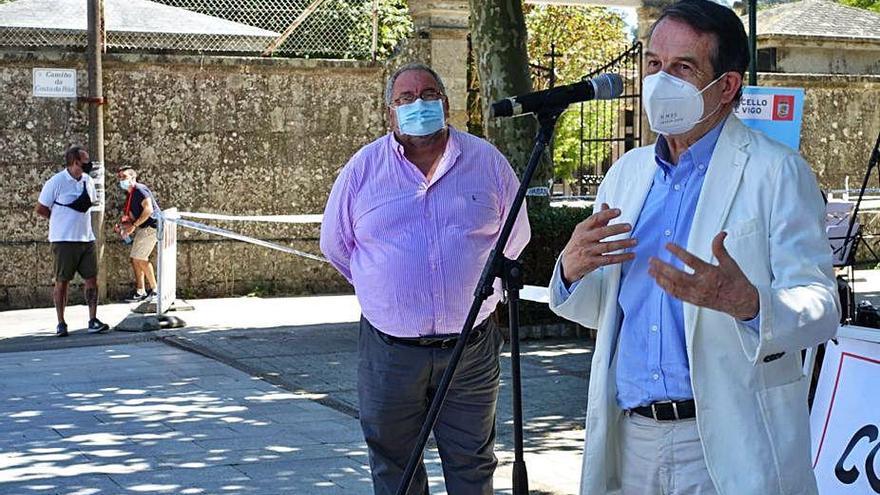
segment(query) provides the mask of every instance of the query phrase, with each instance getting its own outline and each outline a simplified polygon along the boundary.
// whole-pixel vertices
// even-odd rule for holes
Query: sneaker
[[[96,318],[90,320],[87,329],[88,333],[101,333],[105,332],[109,329],[109,325],[102,322]]]
[[[66,323],[59,323],[56,328],[56,337],[67,337],[68,335],[68,331]]]
[[[125,302],[133,303],[134,302],[140,302],[144,300],[148,297],[149,292],[138,292],[137,290],[133,290],[125,297]]]

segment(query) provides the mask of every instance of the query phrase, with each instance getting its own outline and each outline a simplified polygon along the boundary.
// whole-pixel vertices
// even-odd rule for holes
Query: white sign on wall
[[[76,98],[77,94],[76,73],[76,69],[67,69],[33,68],[33,97]]]
[[[836,343],[828,342],[811,414],[812,460],[820,495],[863,495],[880,494],[880,394],[877,389],[880,382],[880,343],[839,337]]]

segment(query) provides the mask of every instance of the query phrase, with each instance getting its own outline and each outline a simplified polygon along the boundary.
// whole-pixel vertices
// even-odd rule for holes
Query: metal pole
[[[105,174],[103,114],[102,57],[104,42],[104,5],[103,0],[89,0],[87,12],[88,38],[87,54],[88,58],[88,78],[89,94],[86,100],[89,105],[89,152],[91,160],[99,162],[101,166],[97,169],[98,179],[95,184],[102,189],[98,192],[101,204],[97,210],[92,210],[92,222],[96,237],[96,248],[99,269],[98,274],[98,289],[100,298],[106,298],[107,294],[106,271],[103,266],[104,256],[104,211],[105,207],[104,194]]]
[[[748,4],[749,30],[749,44],[750,54],[749,77],[749,85],[753,86],[757,86],[757,59],[756,32],[757,28],[756,23],[757,0],[749,0]]]
[[[520,291],[523,286],[523,275],[522,264],[517,261],[507,260],[504,264],[502,279],[503,286],[507,293],[508,299],[511,354],[512,396],[514,425],[514,461],[512,475],[512,481],[513,495],[529,495],[527,468],[524,461],[523,424],[522,412],[520,354],[519,340],[520,336],[519,315],[519,309]]]

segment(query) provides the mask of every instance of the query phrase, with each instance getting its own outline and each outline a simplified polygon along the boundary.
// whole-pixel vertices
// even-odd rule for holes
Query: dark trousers
[[[369,453],[375,495],[392,495],[396,493],[430,404],[452,352],[452,348],[444,349],[412,346],[386,341],[366,319],[361,318],[359,344],[358,390],[361,423]],[[433,431],[442,464],[447,491],[452,495],[491,495],[493,491],[493,476],[497,463],[494,453],[495,415],[500,373],[499,355],[503,339],[495,324],[489,320],[487,330],[481,338],[470,343],[464,352]],[[429,494],[425,468],[422,463],[417,470],[408,495]]]

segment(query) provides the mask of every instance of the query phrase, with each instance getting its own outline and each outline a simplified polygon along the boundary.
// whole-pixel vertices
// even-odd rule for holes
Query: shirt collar
[[[389,142],[394,152],[399,159],[405,159],[405,150],[402,143],[398,141],[393,131],[390,131],[388,135]],[[452,125],[447,124],[448,136],[446,148],[446,151],[455,150],[459,149],[457,131]]]
[[[65,167],[64,172],[65,179],[69,182],[78,182],[83,179],[81,175],[80,179],[78,179],[74,178],[67,167]],[[83,176],[87,174],[83,173]]]
[[[437,181],[441,177],[454,165],[460,153],[461,147],[461,141],[460,132],[451,125],[447,125],[448,134],[446,147],[441,157],[441,161],[431,181],[432,183]],[[393,131],[388,134],[389,143],[396,157],[400,160],[405,160],[405,151],[403,145],[397,140]]]
[[[686,160],[696,165],[704,165],[700,170],[704,171],[708,166],[724,125],[727,119],[722,119],[719,123],[687,149],[680,157],[679,163]],[[655,145],[655,160],[667,176],[674,166],[671,160],[671,154],[665,136],[660,135]]]

